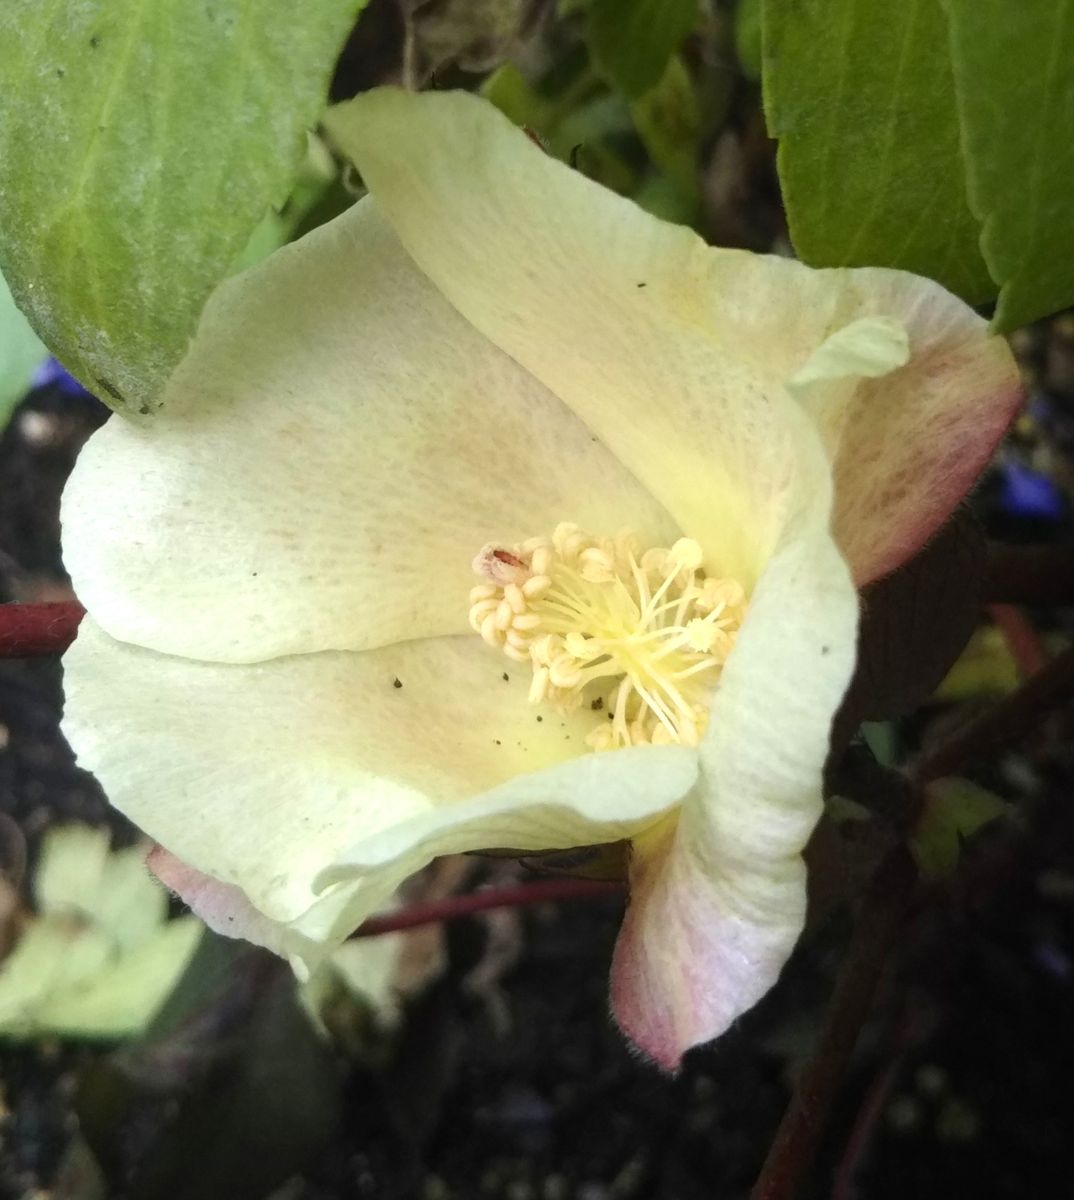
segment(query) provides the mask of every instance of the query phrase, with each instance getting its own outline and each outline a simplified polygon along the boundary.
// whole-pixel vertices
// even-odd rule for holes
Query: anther
[[[474,569],[483,582],[470,591],[469,623],[490,645],[499,647],[512,661],[529,663],[534,671],[528,697],[534,704],[548,704],[565,713],[578,709],[585,699],[594,713],[586,744],[601,750],[637,744],[699,743],[712,694],[745,612],[745,596],[737,581],[705,577],[701,545],[689,538],[679,538],[670,548],[656,547],[641,552],[637,537],[626,530],[611,538],[596,538],[564,521],[549,536],[532,537],[518,546],[486,545],[474,560]]]

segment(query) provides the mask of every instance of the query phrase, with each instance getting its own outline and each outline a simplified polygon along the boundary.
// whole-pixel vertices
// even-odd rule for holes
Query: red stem
[[[353,937],[369,937],[413,928],[422,925],[458,919],[476,913],[493,909],[609,894],[622,894],[625,885],[617,881],[558,878],[531,882],[503,888],[488,888],[467,894],[451,896],[436,901],[415,904],[396,911],[369,918],[354,932]]]
[[[0,658],[20,658],[62,654],[73,640],[85,610],[76,602],[53,602],[55,603],[0,604]]]
[[[883,974],[887,955],[898,934],[915,888],[916,870],[908,854],[900,848],[890,854],[877,871],[864,898],[836,984],[816,1051],[800,1075],[791,1103],[783,1117],[750,1200],[789,1200],[798,1195],[812,1166],[845,1072]]]
[[[1020,608],[1007,604],[995,603],[988,606],[989,614],[1004,638],[1022,678],[1031,678],[1047,665],[1049,658],[1033,625]]]
[[[894,944],[913,897],[916,872],[904,849],[897,847],[884,860],[870,881],[830,1003],[816,1053],[803,1071],[792,1100],[780,1124],[752,1196],[754,1200],[791,1200],[801,1193],[815,1159],[841,1081],[883,973],[886,955]],[[910,776],[920,803],[924,785],[936,779],[958,774],[974,763],[988,761],[1016,744],[1039,727],[1043,714],[1074,697],[1074,645],[1059,654],[1011,694],[965,724],[915,764]]]
[[[836,1168],[832,1187],[831,1200],[854,1200],[858,1173],[866,1158],[881,1119],[886,1109],[891,1093],[901,1074],[911,1042],[912,1024],[910,1012],[905,1007],[899,1019],[895,1049],[884,1066],[873,1079],[867,1090],[841,1159]]]
[[[927,753],[914,767],[913,776],[920,784],[957,774],[974,762],[989,761],[1019,743],[1040,726],[1042,715],[1055,707],[1069,702],[1074,694],[1074,645],[1057,655],[1015,691],[954,731],[938,746]]]

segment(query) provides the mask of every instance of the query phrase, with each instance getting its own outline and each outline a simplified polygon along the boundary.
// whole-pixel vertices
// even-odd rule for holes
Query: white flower
[[[976,477],[1019,399],[1009,350],[965,305],[928,281],[886,270],[813,271],[796,262],[707,247],[689,230],[660,222],[551,159],[484,102],[464,94],[413,95],[381,89],[335,111],[331,130],[367,180],[372,197],[218,290],[152,421],[111,420],[82,453],[64,500],[66,562],[89,614],[67,659],[67,736],[118,806],[164,847],[154,868],[214,926],[310,961],[343,938],[409,874],[439,854],[503,845],[532,850],[633,839],[632,895],[613,970],[614,1013],[630,1038],[664,1066],[719,1032],[772,985],[802,926],[806,891],[801,851],[821,810],[820,777],[831,722],[853,668],[858,586],[898,565],[936,529]],[[675,610],[645,607],[664,580]],[[651,633],[643,663],[623,647]],[[651,649],[670,646],[671,673]],[[626,679],[623,721],[613,710]]]

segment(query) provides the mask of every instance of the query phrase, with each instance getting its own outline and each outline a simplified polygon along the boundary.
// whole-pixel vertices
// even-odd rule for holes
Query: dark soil
[[[402,1027],[389,1037],[345,1012],[327,1045],[314,1039],[294,1009],[290,976],[269,957],[227,942],[214,945],[171,1015],[147,1042],[124,1049],[48,1044],[0,1047],[0,1197],[87,1196],[307,1200],[348,1197],[502,1197],[506,1200],[689,1200],[747,1195],[788,1096],[788,1084],[813,1041],[848,925],[844,912],[809,937],[774,993],[720,1043],[692,1054],[680,1076],[671,1080],[631,1055],[607,1016],[606,973],[621,908],[608,898],[526,912],[515,931],[514,963],[475,989],[473,969],[488,962],[495,921],[474,917],[449,928],[447,969],[411,999]],[[906,934],[845,1088],[811,1195],[827,1196],[853,1129],[874,1102],[880,1112],[857,1158],[858,1195],[882,1198],[974,1196],[987,1200],[1057,1193],[1050,1181],[1065,1178],[1074,1072],[1074,827],[1069,803],[1074,767],[1068,729],[1061,721],[1029,758],[1008,759],[995,780],[1021,805],[1023,825],[985,838],[966,865],[963,884],[921,914]],[[78,770],[57,731],[61,679],[56,662],[0,662],[0,848],[10,869],[52,821],[108,822],[119,841],[131,836],[90,777]],[[94,402],[52,389],[32,395],[0,441],[0,588],[8,598],[33,599],[64,594],[57,539],[58,493],[78,447],[104,414]],[[1065,399],[1058,397],[1055,420],[1065,429]],[[1006,534],[1025,532],[1008,512]]]

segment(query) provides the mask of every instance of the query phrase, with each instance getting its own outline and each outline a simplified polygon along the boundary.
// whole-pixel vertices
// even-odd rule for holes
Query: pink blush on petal
[[[170,891],[174,893],[213,931],[224,936],[243,939],[283,954],[283,928],[260,912],[238,886],[222,882],[189,866],[157,843],[146,855],[146,865],[154,876]]]

